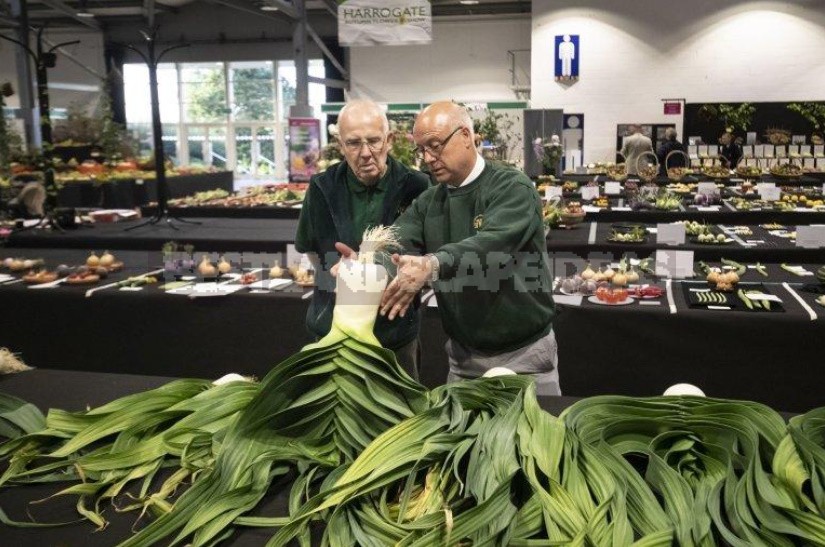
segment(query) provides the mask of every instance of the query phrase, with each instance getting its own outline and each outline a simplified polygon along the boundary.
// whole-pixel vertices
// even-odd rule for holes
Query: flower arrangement
[[[342,153],[338,142],[339,130],[337,124],[329,124],[327,128],[330,138],[327,145],[322,148],[320,152],[320,158],[316,164],[318,173],[325,171],[328,168],[344,160],[344,157]]]
[[[415,143],[412,134],[410,123],[406,121],[396,121],[392,120],[390,123],[390,132],[393,136],[390,152],[390,155],[405,166],[417,169],[417,162],[415,154]]]
[[[564,151],[558,135],[553,134],[546,143],[542,137],[537,137],[533,142],[533,149],[536,156],[542,163],[546,174],[555,174],[556,170],[563,155]]]

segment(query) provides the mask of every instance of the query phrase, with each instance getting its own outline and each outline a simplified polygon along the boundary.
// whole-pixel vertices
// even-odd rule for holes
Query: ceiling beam
[[[61,47],[55,47],[54,43],[43,37],[43,43],[52,48],[66,58],[90,74],[96,77],[102,81],[105,81],[106,76],[98,72],[81,61],[71,53]]]
[[[153,28],[155,25],[155,0],[144,0],[143,5],[143,10],[145,19],[146,17],[147,24],[149,28]]]
[[[327,87],[338,88],[348,90],[350,89],[350,82],[347,80],[343,80],[323,78],[311,76],[308,76],[307,81],[310,83],[315,83],[327,86]]]
[[[320,37],[307,22],[306,28],[309,35],[319,48],[324,55],[337,70],[339,71],[343,78],[348,79],[349,77],[349,72],[337,58],[332,53],[324,43]]]
[[[4,26],[8,26],[15,27],[19,26],[19,23],[15,20],[13,18],[7,17],[0,15],[0,21]]]
[[[299,15],[297,9],[290,3],[283,0],[264,0],[265,4],[276,7],[283,13],[292,19],[298,19]]]
[[[67,15],[71,18],[84,25],[99,31],[102,30],[100,23],[92,18],[77,17],[77,11],[60,0],[39,0],[39,1],[55,10]]]
[[[283,22],[294,23],[293,19],[287,14],[280,11],[262,11],[254,8],[248,3],[236,0],[209,0],[210,2],[243,12],[283,23]]]
[[[337,18],[337,14],[338,14],[337,10],[338,6],[337,2],[334,0],[322,0],[324,7],[332,16]]]

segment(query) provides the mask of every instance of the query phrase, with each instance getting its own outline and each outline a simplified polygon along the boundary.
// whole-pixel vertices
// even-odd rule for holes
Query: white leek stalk
[[[388,274],[384,266],[375,263],[377,255],[399,247],[394,227],[379,226],[365,231],[361,245],[361,251],[355,259],[345,259],[340,262],[336,286],[336,305],[333,311],[332,327],[330,333],[317,343],[306,347],[305,349],[328,346],[337,342],[346,337],[353,338],[364,343],[377,346],[381,345],[373,331],[382,295],[388,283]]]

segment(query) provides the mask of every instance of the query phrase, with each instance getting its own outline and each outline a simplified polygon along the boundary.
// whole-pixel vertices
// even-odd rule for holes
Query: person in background
[[[319,338],[327,334],[331,328],[332,312],[335,302],[335,281],[328,270],[339,260],[334,243],[341,242],[356,250],[365,228],[390,224],[431,184],[426,176],[401,164],[388,155],[392,138],[387,118],[379,105],[370,101],[360,100],[348,102],[340,112],[338,124],[339,132],[338,141],[346,160],[311,178],[302,207],[295,242],[296,250],[309,255],[315,269],[316,286],[306,317],[306,325],[311,334]],[[409,314],[395,320],[379,317],[375,326],[375,334],[383,346],[394,351],[400,364],[413,378],[417,378],[419,347],[418,338],[419,322],[417,310],[412,308]]]
[[[675,128],[667,128],[665,134],[665,140],[661,146],[657,149],[657,155],[660,166],[660,175],[667,176],[667,168],[674,167],[686,167],[686,157],[682,154],[674,154],[667,160],[668,155],[673,151],[685,152],[684,144],[677,140],[677,132]],[[666,166],[666,159],[668,162]]]
[[[741,145],[735,141],[734,135],[730,132],[724,132],[719,140],[721,146],[719,156],[725,166],[729,167],[731,169],[735,169],[743,156],[743,151]]]
[[[625,159],[628,174],[634,175],[638,174],[637,166],[639,157],[646,152],[653,152],[653,147],[651,139],[643,134],[641,126],[638,124],[629,125],[630,136],[625,137],[622,148],[620,152]]]
[[[557,348],[553,325],[555,306],[551,295],[552,281],[541,212],[541,199],[529,178],[520,171],[497,162],[485,161],[476,150],[472,122],[465,108],[451,102],[436,102],[424,109],[416,119],[413,132],[418,157],[427,165],[436,185],[421,194],[394,224],[407,254],[393,256],[398,274],[387,287],[381,303],[380,314],[390,320],[409,315],[416,295],[428,283],[433,286],[444,328],[449,338],[445,347],[450,365],[449,381],[479,377],[493,368],[504,367],[517,373],[534,376],[538,394],[560,395]],[[338,246],[346,259],[352,250]]]

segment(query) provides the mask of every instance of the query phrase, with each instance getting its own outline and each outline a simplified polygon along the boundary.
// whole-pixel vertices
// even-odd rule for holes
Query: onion
[[[107,268],[111,266],[115,261],[115,257],[109,251],[105,251],[103,255],[99,258],[99,265]]]
[[[284,269],[278,264],[275,264],[269,271],[269,277],[275,279],[273,278],[278,278],[283,277],[284,273]]]
[[[207,255],[203,255],[202,260],[198,267],[198,271],[202,276],[207,277],[214,277],[217,273],[216,269],[209,260]]]
[[[626,273],[620,272],[615,273],[612,277],[611,281],[614,285],[619,286],[623,286],[627,285],[628,281]]]
[[[90,268],[94,268],[100,265],[100,258],[93,252],[92,252],[86,261],[86,265],[90,267]]]
[[[635,283],[639,281],[639,276],[638,272],[634,271],[636,270],[632,268],[626,273],[628,283]]]
[[[589,263],[588,263],[585,269],[581,274],[581,278],[585,280],[586,280],[590,279],[594,277],[596,273],[591,267]]]
[[[221,257],[221,259],[219,263],[217,268],[220,273],[225,274],[230,272],[232,268],[231,264],[223,257]]]

